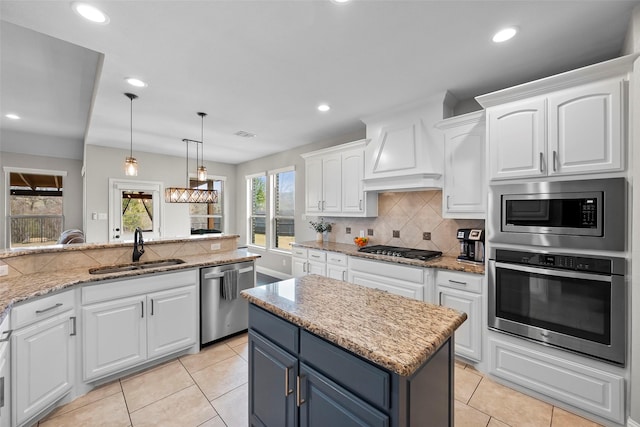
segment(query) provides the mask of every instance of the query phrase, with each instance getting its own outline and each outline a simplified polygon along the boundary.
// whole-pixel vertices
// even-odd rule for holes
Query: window
[[[11,248],[17,247],[36,246],[56,243],[64,228],[63,205],[63,179],[67,172],[26,171],[12,171],[8,173],[9,193],[9,239]]]
[[[137,191],[123,190],[121,200],[122,204],[121,208],[122,214],[122,232],[126,234],[133,234],[136,228],[140,227],[142,231],[147,232],[153,231],[153,219],[154,215],[153,208],[153,194],[142,191]]]
[[[291,167],[272,171],[267,174],[258,174],[247,177],[248,211],[248,243],[255,246],[278,250],[290,251],[290,243],[294,241],[295,191],[295,170]]]
[[[290,250],[290,243],[294,242],[295,184],[295,170],[288,170],[271,174],[273,186],[274,203],[273,216],[273,243],[271,246],[275,249],[286,250]]]
[[[257,175],[247,179],[248,184],[249,206],[249,243],[256,246],[266,247],[266,175]]]
[[[211,178],[206,181],[198,181],[194,179],[190,179],[190,187],[205,190],[216,190],[218,194],[218,201],[215,203],[194,203],[190,204],[189,210],[191,226],[191,233],[195,234],[207,232],[224,232],[224,177],[217,177]]]

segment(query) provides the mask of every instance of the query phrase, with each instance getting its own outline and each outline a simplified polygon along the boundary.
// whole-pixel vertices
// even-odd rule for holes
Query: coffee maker
[[[460,255],[457,257],[458,261],[472,262],[477,263],[484,263],[484,229],[458,229],[457,233],[457,237],[460,242]]]

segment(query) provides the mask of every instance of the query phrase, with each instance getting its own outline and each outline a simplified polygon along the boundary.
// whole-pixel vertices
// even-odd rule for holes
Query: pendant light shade
[[[138,172],[138,164],[136,159],[132,155],[132,148],[133,118],[133,100],[139,97],[135,94],[129,93],[124,93],[130,100],[130,155],[126,157],[125,162],[125,174],[128,176],[137,176]]]
[[[203,112],[196,113],[201,117],[201,140],[200,144],[202,153],[202,164],[197,165],[197,181],[207,181],[207,170],[204,164],[204,151],[203,124],[204,118],[207,114]]]

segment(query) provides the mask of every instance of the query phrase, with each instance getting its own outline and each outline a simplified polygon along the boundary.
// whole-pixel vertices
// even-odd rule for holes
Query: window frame
[[[276,235],[277,230],[276,221],[279,218],[288,219],[292,219],[294,223],[294,230],[293,239],[295,242],[295,175],[294,178],[294,211],[292,216],[282,216],[276,214],[276,200],[278,192],[276,190],[276,175],[281,173],[292,172],[296,172],[295,166],[291,166],[268,171],[270,194],[271,195],[269,199],[270,202],[269,217],[270,230],[269,235],[270,236],[269,243],[269,250],[282,253],[289,254],[291,253],[291,249],[285,249],[276,247],[277,236]]]
[[[270,194],[268,182],[268,174],[265,172],[261,172],[245,176],[247,196],[246,198],[247,206],[246,237],[246,244],[253,248],[263,250],[268,250],[269,246],[269,233],[267,229],[268,226],[267,221],[269,209]],[[264,216],[265,226],[265,242],[264,246],[253,243],[252,226],[252,219],[255,215],[253,213],[253,189],[252,183],[255,178],[260,178],[265,177],[265,212]]]

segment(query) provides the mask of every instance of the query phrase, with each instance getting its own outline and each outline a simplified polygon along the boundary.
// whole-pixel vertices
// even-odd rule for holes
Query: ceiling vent
[[[245,138],[252,138],[256,136],[256,134],[244,131],[238,131],[234,133],[236,134],[234,135]]]

